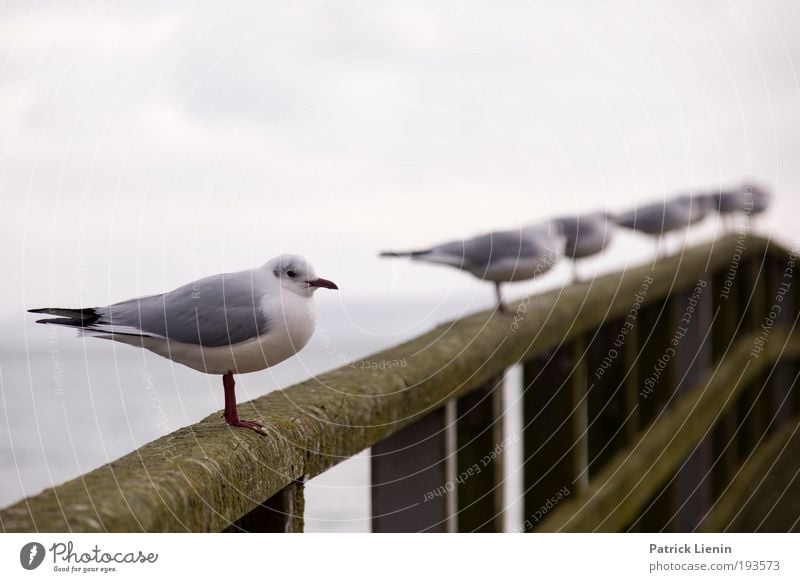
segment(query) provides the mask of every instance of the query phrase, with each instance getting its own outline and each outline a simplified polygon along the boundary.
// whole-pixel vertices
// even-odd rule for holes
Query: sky
[[[797,231],[800,206],[800,87],[797,76],[800,6],[796,1],[530,2],[387,2],[367,1],[189,3],[185,2],[5,2],[0,20],[0,194],[4,208],[0,262],[6,281],[0,289],[0,319],[16,330],[32,324],[23,309],[48,305],[96,305],[170,289],[203,275],[258,266],[283,251],[307,255],[320,274],[337,282],[343,291],[327,297],[328,307],[357,313],[359,304],[393,304],[414,299],[432,301],[476,293],[490,305],[490,289],[478,288],[468,276],[445,269],[378,260],[376,252],[387,247],[417,247],[498,228],[511,228],[562,213],[625,208],[644,201],[755,180],[772,188],[777,198],[768,219],[769,233],[791,240]]]

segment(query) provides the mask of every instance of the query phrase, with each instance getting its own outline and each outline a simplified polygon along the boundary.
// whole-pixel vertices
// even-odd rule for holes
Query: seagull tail
[[[94,308],[73,309],[63,308],[40,308],[27,310],[29,313],[44,314],[50,315],[56,317],[36,320],[36,323],[64,325],[74,327],[85,327],[92,324],[97,321],[100,317]]]
[[[430,250],[426,249],[426,250],[397,251],[383,251],[379,253],[379,257],[391,257],[395,258],[402,257],[408,257],[413,258],[426,255],[430,253]]]

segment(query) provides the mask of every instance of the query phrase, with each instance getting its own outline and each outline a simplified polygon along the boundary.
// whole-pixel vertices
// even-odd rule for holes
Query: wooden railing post
[[[665,408],[674,389],[674,360],[668,357],[666,353],[673,333],[671,312],[672,314],[671,297],[669,296],[645,306],[640,310],[639,359],[640,390],[639,394],[640,410],[640,418],[642,426],[646,426],[658,418]]]
[[[674,316],[675,304],[673,296],[667,297],[644,307],[640,315],[642,330],[639,335],[641,344],[640,361],[640,399],[642,421],[645,427],[658,420],[665,411],[676,389],[676,363],[670,342],[674,336]],[[635,525],[644,532],[669,530],[673,510],[671,485],[667,484],[653,496]],[[643,467],[642,471],[651,471],[651,467]]]
[[[791,325],[800,307],[797,301],[798,294],[797,289],[799,283],[795,280],[800,274],[800,264],[797,264],[797,257],[790,253],[778,255],[768,255],[766,265],[768,310],[777,305],[775,325]],[[786,359],[777,363],[769,380],[767,388],[769,401],[770,417],[775,417],[775,429],[794,419],[799,399],[792,389],[798,370],[798,361]]]
[[[635,437],[642,426],[640,414],[640,398],[639,394],[641,385],[640,365],[638,360],[639,354],[640,323],[634,319],[633,326],[630,330],[626,341],[622,349],[622,356],[625,374],[623,382],[624,420],[623,430],[625,438],[625,443],[628,447],[633,444]]]
[[[396,432],[373,446],[371,450],[371,466],[372,528],[374,532],[455,532],[455,513],[457,505],[457,492],[455,480],[455,401],[451,401],[412,424]]]
[[[503,376],[490,380],[485,386],[462,397],[457,402],[456,478],[458,507],[457,518],[457,529],[461,532],[503,532],[504,490],[504,468],[506,453],[512,439],[504,435]]]
[[[742,277],[739,269],[732,265],[714,274],[712,280],[713,308],[715,316],[712,332],[712,355],[714,366],[718,364],[734,344],[738,331],[741,312],[740,309],[741,283],[735,279]],[[715,462],[712,472],[712,487],[714,499],[721,494],[735,473],[738,466],[737,414],[736,407],[731,407],[722,416],[712,431],[712,456]]]
[[[589,388],[586,340],[585,336],[580,336],[571,342],[571,356],[572,367],[569,382],[573,412],[571,418],[571,429],[573,445],[575,449],[573,457],[573,470],[576,476],[575,491],[579,495],[587,489],[589,480],[589,435],[588,392]]]
[[[583,341],[567,343],[525,363],[523,369],[523,439],[524,531],[532,531],[557,502],[567,496],[578,494],[586,484],[586,458],[588,451],[586,447],[586,364],[576,364],[575,355],[583,352]]]
[[[744,392],[738,403],[739,419],[739,443],[740,463],[746,459],[749,454],[765,436],[769,414],[769,399],[765,386],[769,371],[764,371],[761,375],[755,378]],[[745,293],[743,306],[747,306],[743,328],[758,336],[767,317],[766,278],[762,268],[763,255],[754,255],[749,257],[744,265],[743,278]]]
[[[231,533],[302,533],[304,526],[304,483],[300,481],[295,481],[228,527],[225,531]]]
[[[588,442],[589,474],[590,478],[600,470],[611,457],[627,444],[627,438],[635,433],[638,427],[629,425],[636,425],[635,413],[638,396],[638,386],[627,384],[626,373],[632,365],[635,356],[628,361],[626,357],[634,354],[637,348],[636,339],[632,334],[636,328],[635,319],[620,318],[611,321],[599,328],[589,347],[588,358],[588,379],[589,389],[587,397],[589,424]],[[625,389],[630,387],[632,394]]]
[[[711,371],[713,363],[711,327],[713,316],[713,287],[709,277],[702,277],[693,288],[675,294],[673,317],[678,333],[684,335],[677,341],[675,366],[676,388],[672,405],[690,390],[696,387],[699,381]],[[668,530],[681,532],[692,531],[701,522],[712,502],[713,496],[711,469],[713,462],[713,451],[712,438],[710,434],[702,439],[677,470],[671,487],[673,516]]]

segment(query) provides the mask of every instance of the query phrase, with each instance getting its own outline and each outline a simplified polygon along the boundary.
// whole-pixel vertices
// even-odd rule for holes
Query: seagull
[[[490,232],[472,238],[444,243],[423,250],[401,251],[383,251],[378,256],[387,257],[407,257],[412,260],[451,266],[468,272],[479,279],[494,282],[498,309],[502,313],[507,312],[502,300],[501,285],[504,283],[522,281],[535,278],[550,270],[558,261],[564,251],[565,240],[559,224],[547,223],[516,230]]]
[[[305,346],[314,332],[315,316],[312,297],[318,288],[339,289],[333,282],[319,277],[305,259],[297,255],[283,254],[254,269],[208,276],[163,294],[137,298],[106,306],[74,309],[56,308],[30,309],[30,313],[47,314],[56,318],[39,319],[37,323],[62,325],[79,329],[79,335],[111,340],[145,349],[201,372],[222,375],[225,398],[224,420],[232,427],[244,427],[266,435],[261,423],[238,418],[233,373],[250,373],[270,367],[292,356]]]
[[[746,183],[737,188],[716,192],[707,196],[712,202],[713,207],[722,217],[724,225],[730,230],[735,224],[735,217],[740,214],[754,217],[764,212],[769,208],[771,201],[771,196],[769,192],[751,183]]]
[[[690,210],[689,226],[700,222],[709,216],[715,209],[713,202],[706,195],[685,195],[680,197],[679,199],[684,205],[688,205]]]
[[[764,212],[770,207],[772,196],[768,191],[754,184],[747,184],[744,186],[745,192],[750,195],[752,205],[751,212],[754,215],[762,214]]]
[[[707,197],[684,195],[673,199],[647,205],[619,214],[616,218],[616,222],[619,226],[657,237],[657,248],[656,257],[664,255],[663,244],[663,238],[665,234],[685,228],[702,220],[708,215],[713,207]]]
[[[572,260],[573,272],[573,283],[578,281],[577,260],[601,253],[607,246],[613,237],[613,229],[610,225],[615,222],[615,218],[606,212],[596,212],[590,214],[575,216],[566,216],[553,219],[560,227],[566,239],[566,243],[564,255]]]
[[[732,190],[724,190],[708,195],[715,209],[722,219],[724,228],[731,231],[735,223],[735,216],[745,211],[748,201],[743,190],[738,189]]]

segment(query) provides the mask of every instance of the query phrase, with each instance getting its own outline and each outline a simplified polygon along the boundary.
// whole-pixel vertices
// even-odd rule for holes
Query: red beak
[[[316,278],[318,279],[308,281],[307,284],[311,287],[321,287],[338,290],[338,286],[331,281],[323,278]]]

